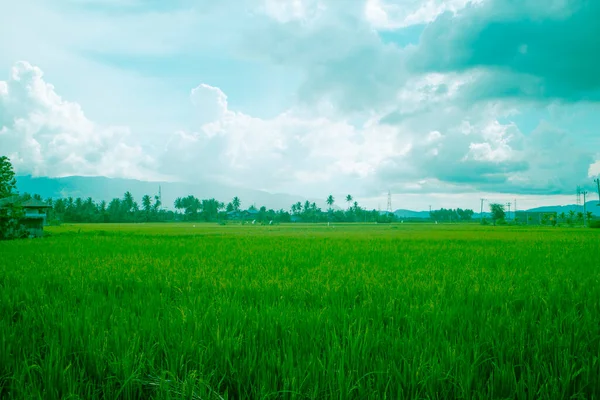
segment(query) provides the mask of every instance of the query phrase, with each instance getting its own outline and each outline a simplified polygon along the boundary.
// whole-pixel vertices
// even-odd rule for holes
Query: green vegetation
[[[597,398],[600,394],[600,303],[598,230],[482,226],[478,225],[325,225],[228,226],[181,224],[105,224],[52,226],[46,239],[0,242],[0,398],[57,399],[165,399],[386,398],[390,399],[515,398]]]

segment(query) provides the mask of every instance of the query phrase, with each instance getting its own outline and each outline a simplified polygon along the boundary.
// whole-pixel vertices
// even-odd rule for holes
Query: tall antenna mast
[[[510,218],[511,204],[512,203],[508,202],[506,204],[508,211],[508,220],[510,220]]]
[[[595,181],[597,185],[598,194],[599,200],[598,206],[600,206],[600,178],[595,179]]]
[[[586,208],[586,196],[588,193],[589,192],[585,191],[586,190],[582,191],[583,199],[584,199],[583,206],[583,222],[584,226],[586,225],[585,223],[587,215]]]
[[[576,193],[576,204],[578,207],[581,203],[581,187],[579,186],[577,186]]]
[[[392,200],[391,191],[388,191],[387,207],[387,211],[390,215],[391,214],[393,213],[392,208]]]

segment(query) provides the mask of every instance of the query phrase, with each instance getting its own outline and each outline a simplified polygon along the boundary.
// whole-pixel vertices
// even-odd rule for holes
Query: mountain
[[[424,219],[429,218],[429,211],[415,211],[403,209],[399,209],[394,211],[394,213],[399,219],[406,218],[422,218]]]
[[[43,198],[80,197],[85,198],[90,197],[97,201],[109,201],[114,198],[122,198],[125,192],[130,191],[139,203],[145,194],[153,196],[158,194],[159,186],[161,187],[163,206],[168,209],[173,209],[173,204],[176,198],[191,195],[201,198],[214,198],[220,201],[229,202],[235,195],[241,199],[242,207],[246,208],[253,204],[257,206],[264,205],[268,208],[289,210],[291,205],[299,201],[303,203],[307,200],[314,202],[325,211],[328,207],[323,200],[310,199],[287,194],[274,194],[259,190],[229,186],[213,182],[203,182],[194,184],[171,182],[149,182],[130,179],[74,176],[61,178],[33,177],[29,175],[16,176],[18,190],[22,193],[40,194]],[[567,214],[571,210],[578,212],[583,210],[583,206],[571,205],[562,206],[547,206],[534,208],[525,211],[540,212],[554,212]],[[418,211],[399,209],[393,212],[399,219],[429,218],[429,211]],[[597,200],[586,202],[587,210],[593,212],[595,216],[600,216],[600,208]],[[479,219],[479,213],[474,213],[473,219]],[[489,217],[489,213],[484,213],[484,217]]]
[[[201,199],[212,198],[227,203],[235,196],[239,197],[242,203],[242,207],[246,208],[253,204],[259,207],[263,205],[268,208],[289,210],[290,206],[299,201],[303,203],[307,200],[314,202],[320,207],[326,207],[323,201],[314,200],[286,194],[273,194],[265,191],[227,186],[219,183],[207,182],[194,184],[171,182],[148,182],[129,179],[75,176],[58,178],[24,176],[17,176],[17,187],[20,193],[38,194],[45,198],[79,197],[84,198],[90,197],[96,201],[109,201],[114,198],[122,198],[124,193],[129,191],[138,202],[147,194],[153,197],[158,194],[160,185],[164,209],[173,209],[173,204],[176,198],[193,195]]]
[[[556,212],[559,214],[563,212],[567,215],[571,210],[575,212],[583,212],[583,205],[573,205],[555,206],[544,206],[531,209],[526,211],[537,212]],[[590,211],[596,216],[600,216],[600,208],[599,204],[597,200],[586,202],[586,211]]]
[[[518,210],[518,211],[541,212],[555,212],[559,214],[563,212],[567,215],[571,209],[575,212],[583,212],[583,205],[566,205],[560,206],[545,206],[524,210]],[[429,218],[429,211],[416,211],[401,209],[399,209],[393,212],[399,218],[420,218],[425,219]],[[591,211],[594,216],[600,216],[600,207],[598,201],[588,201],[586,204],[586,211]],[[474,213],[472,219],[476,220],[480,219],[480,213]],[[484,218],[490,218],[492,214],[484,212],[483,215]],[[511,217],[515,212],[511,209]]]

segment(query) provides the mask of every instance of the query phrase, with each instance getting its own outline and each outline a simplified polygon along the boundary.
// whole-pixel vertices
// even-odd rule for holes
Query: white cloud
[[[600,177],[600,156],[599,154],[596,158],[599,158],[596,162],[590,165],[588,172],[588,176],[591,177],[596,177],[594,176]]]
[[[401,29],[412,25],[425,24],[433,21],[441,14],[448,12],[456,13],[468,6],[468,5],[481,3],[484,0],[401,0],[397,1],[385,0],[366,0],[364,10],[366,20],[376,29],[389,30]]]
[[[318,17],[324,9],[326,7],[321,0],[264,0],[263,10],[267,15],[281,23],[286,23],[292,21],[308,22],[313,19]]]
[[[152,158],[145,154],[139,145],[131,144],[127,141],[128,129],[119,127],[101,127],[86,118],[79,104],[63,100],[55,91],[53,86],[44,81],[42,71],[26,62],[18,62],[12,69],[9,80],[0,82],[0,149],[10,157],[17,172],[43,176],[94,175],[115,176],[145,179],[156,177],[152,170]]]
[[[514,113],[512,105],[482,104],[467,111],[454,106],[454,89],[457,85],[450,76],[425,77],[404,91],[398,106],[408,105],[411,94],[416,99],[409,113],[392,122],[382,122],[388,117],[376,114],[359,124],[333,115],[324,116],[309,108],[293,108],[272,118],[258,118],[230,109],[226,94],[218,87],[202,84],[190,91],[189,102],[196,107],[198,125],[196,130],[177,130],[164,141],[164,149],[142,147],[140,136],[131,135],[127,127],[103,127],[87,118],[78,104],[61,99],[53,86],[45,81],[41,70],[25,62],[15,64],[7,81],[0,81],[0,148],[11,157],[18,173],[53,176],[76,175],[99,175],[147,180],[161,178],[194,182],[214,180],[232,185],[319,197],[326,193],[344,193],[350,191],[358,198],[366,199],[390,189],[396,193],[469,193],[477,190],[510,193],[563,193],[583,168],[587,171],[591,162],[564,132],[543,123],[532,135],[525,137],[514,123],[500,123],[498,119]]]

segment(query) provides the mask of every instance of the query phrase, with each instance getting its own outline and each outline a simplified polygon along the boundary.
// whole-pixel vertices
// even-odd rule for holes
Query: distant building
[[[259,213],[259,211],[257,210],[252,209],[250,210],[236,210],[228,212],[227,213],[227,218],[230,220],[254,220]]]
[[[539,212],[521,211],[517,211],[515,216],[518,223],[526,225],[555,225],[557,221],[557,212]]]
[[[42,201],[34,199],[30,199],[25,201],[20,200],[19,196],[13,196],[4,199],[0,199],[0,209],[4,209],[11,208],[15,206],[23,208],[24,214],[19,219],[19,224],[26,228],[30,235],[34,237],[43,237],[43,227],[46,225],[47,217],[46,211],[52,207]]]

